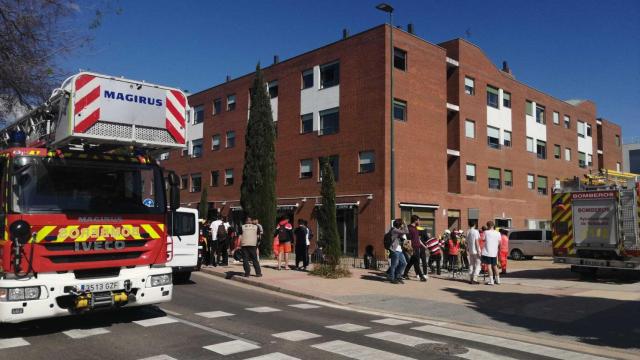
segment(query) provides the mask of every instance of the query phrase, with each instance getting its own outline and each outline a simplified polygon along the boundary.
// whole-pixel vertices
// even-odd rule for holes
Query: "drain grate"
[[[462,345],[454,344],[439,343],[437,344],[422,344],[415,347],[421,351],[433,353],[440,355],[447,355],[451,356],[460,355],[468,352],[468,349]]]

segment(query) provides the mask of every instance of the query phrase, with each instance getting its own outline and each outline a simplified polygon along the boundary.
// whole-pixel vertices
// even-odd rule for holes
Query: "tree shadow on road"
[[[637,340],[640,335],[640,325],[637,321],[640,317],[640,302],[577,296],[558,296],[541,294],[501,292],[486,290],[467,290],[455,288],[447,288],[442,290],[452,293],[468,302],[467,306],[497,321],[507,325],[521,328],[529,332],[540,333],[546,333],[555,335],[573,337],[586,344],[627,349],[636,349],[640,348]]]
[[[533,279],[552,279],[582,282],[588,281],[597,283],[610,284],[631,284],[640,282],[640,272],[636,271],[615,270],[603,269],[599,269],[597,277],[593,279],[585,279],[580,277],[580,274],[573,272],[566,268],[544,268],[540,269],[517,270],[508,273],[506,277],[510,278]]]

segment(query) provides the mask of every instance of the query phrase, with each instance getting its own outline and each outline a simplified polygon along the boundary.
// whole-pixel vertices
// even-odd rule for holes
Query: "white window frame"
[[[475,139],[476,137],[476,128],[475,126],[476,124],[474,120],[467,119],[466,121],[465,119],[465,137]]]

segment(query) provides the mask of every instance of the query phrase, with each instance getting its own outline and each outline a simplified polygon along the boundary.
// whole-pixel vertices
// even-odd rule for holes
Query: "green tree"
[[[198,209],[199,213],[199,218],[202,219],[207,220],[208,218],[208,203],[207,199],[208,195],[207,193],[207,189],[206,187],[202,190],[201,195],[201,197]]]
[[[325,256],[326,254],[327,264],[334,271],[339,263],[341,255],[339,235],[337,227],[336,212],[335,187],[335,180],[331,165],[327,158],[321,158],[321,172],[322,178],[321,191],[322,205],[319,210],[319,225],[323,241],[326,245]]]
[[[260,251],[265,254],[270,254],[272,250],[272,236],[275,228],[276,206],[275,179],[276,175],[275,158],[275,131],[270,103],[270,99],[266,90],[266,85],[258,62],[256,69],[255,77],[251,93],[251,101],[248,124],[245,136],[245,155],[241,189],[241,203],[244,213],[260,220],[263,227],[264,233]]]

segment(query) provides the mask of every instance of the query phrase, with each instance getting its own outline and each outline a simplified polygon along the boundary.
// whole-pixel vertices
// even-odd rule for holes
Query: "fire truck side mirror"
[[[179,208],[180,204],[180,191],[179,187],[180,181],[179,177],[172,170],[168,175],[169,191],[169,197],[170,207],[171,211],[175,211]]]

